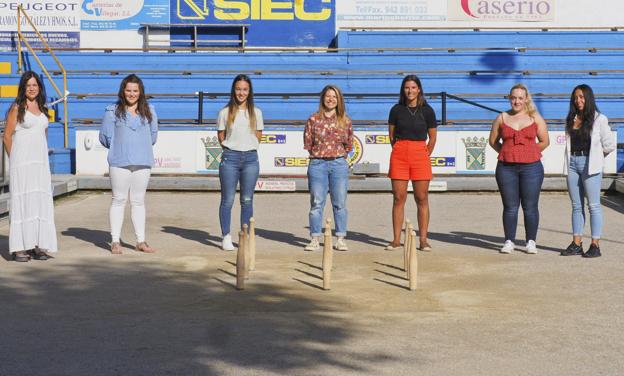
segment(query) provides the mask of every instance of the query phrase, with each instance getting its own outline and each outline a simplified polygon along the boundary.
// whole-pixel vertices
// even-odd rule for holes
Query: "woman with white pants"
[[[136,251],[153,254],[155,250],[145,242],[145,195],[154,161],[152,148],[157,139],[158,127],[157,115],[153,107],[147,103],[143,83],[138,76],[131,74],[122,80],[118,94],[117,103],[107,107],[105,113],[99,137],[101,144],[109,149],[108,157],[109,173],[112,189],[112,201],[110,209],[111,245],[111,254],[122,254],[120,237],[124,216],[125,207],[129,195],[131,207],[131,215],[137,242]]]

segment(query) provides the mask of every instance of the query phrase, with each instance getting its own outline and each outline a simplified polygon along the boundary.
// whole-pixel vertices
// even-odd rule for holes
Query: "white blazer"
[[[594,121],[592,129],[589,157],[588,174],[591,175],[603,172],[605,156],[607,155],[616,149],[616,144],[610,127],[608,123],[608,118],[604,115],[597,112]],[[570,157],[570,151],[571,147],[570,142],[570,137],[566,131],[566,142],[563,174],[567,176]]]

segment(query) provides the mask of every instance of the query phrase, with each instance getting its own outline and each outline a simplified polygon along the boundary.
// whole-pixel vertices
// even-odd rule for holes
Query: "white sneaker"
[[[335,245],[335,249],[339,251],[348,251],[348,247],[344,238],[345,237],[338,237],[337,241]]]
[[[313,237],[308,245],[305,246],[304,250],[307,251],[316,251],[320,250],[320,245],[319,240],[317,237]]]
[[[526,245],[526,253],[529,254],[537,254],[537,249],[536,244],[534,240],[529,240]]]
[[[230,234],[226,234],[228,235],[224,235],[222,241],[222,249],[225,251],[231,251],[235,250],[235,248],[232,242],[232,239]]]
[[[511,240],[507,240],[506,242],[505,240],[504,246],[501,248],[500,253],[508,254],[512,252],[514,250],[515,246],[515,245]]]

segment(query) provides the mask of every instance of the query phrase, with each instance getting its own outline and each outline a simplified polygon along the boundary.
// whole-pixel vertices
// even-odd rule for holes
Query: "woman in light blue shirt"
[[[112,201],[110,209],[110,221],[112,241],[111,246],[111,254],[121,254],[120,234],[123,223],[126,202],[129,195],[131,206],[131,216],[137,241],[136,251],[151,253],[156,251],[145,242],[145,210],[144,199],[154,161],[152,148],[157,139],[158,127],[158,121],[155,109],[147,102],[143,83],[138,76],[131,74],[123,79],[120,86],[116,104],[106,107],[99,138],[103,146],[109,149],[108,157],[109,173],[112,189]]]

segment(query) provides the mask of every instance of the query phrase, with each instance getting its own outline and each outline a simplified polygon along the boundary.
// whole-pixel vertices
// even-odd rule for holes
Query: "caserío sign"
[[[460,21],[505,21],[536,22],[553,21],[555,17],[555,8],[556,0],[448,0],[448,19]]]

